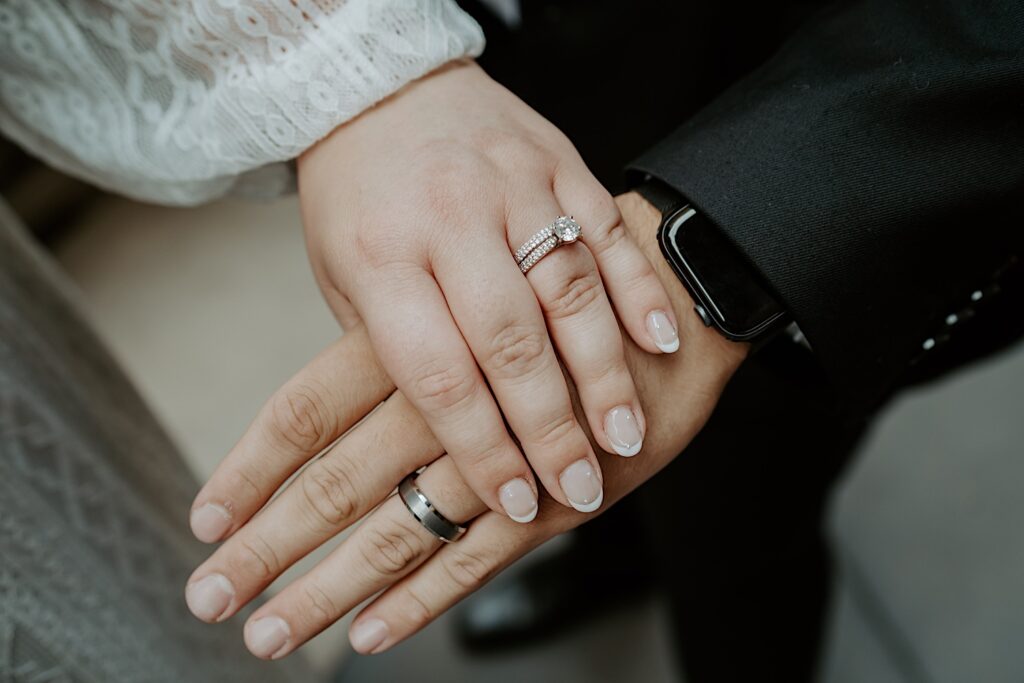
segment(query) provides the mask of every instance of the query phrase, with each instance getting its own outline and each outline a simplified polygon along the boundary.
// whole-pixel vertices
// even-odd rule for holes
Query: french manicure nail
[[[275,658],[279,655],[288,647],[291,633],[288,624],[282,619],[275,616],[259,618],[250,624],[245,634],[245,640],[248,648],[254,655],[264,658]]]
[[[642,437],[638,421],[631,408],[627,406],[618,406],[609,411],[606,416],[604,425],[606,434],[615,452],[624,457],[631,457],[637,454],[642,446]]]
[[[350,641],[354,649],[361,654],[370,654],[386,640],[389,634],[388,624],[379,619],[368,619],[354,625],[350,633]]]
[[[502,506],[511,519],[520,523],[529,523],[536,517],[538,509],[537,499],[531,486],[523,478],[515,478],[503,485],[499,492],[499,498]]]
[[[232,521],[230,512],[223,506],[213,503],[206,503],[192,512],[190,520],[191,529],[195,537],[202,542],[211,543],[219,541],[230,528]]]
[[[191,612],[198,618],[207,622],[217,621],[227,610],[235,593],[232,583],[224,576],[220,574],[212,574],[190,584],[186,588],[186,602]]]
[[[678,350],[679,346],[679,338],[677,329],[672,323],[665,312],[661,310],[655,310],[648,315],[646,323],[649,334],[657,347],[664,353],[672,353]]]
[[[603,492],[601,483],[594,469],[588,460],[582,459],[565,468],[559,479],[563,491],[572,506],[580,512],[593,512],[599,508],[603,499]]]

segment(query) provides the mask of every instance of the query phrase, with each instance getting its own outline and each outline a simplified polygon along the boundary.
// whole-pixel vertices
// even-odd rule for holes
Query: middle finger
[[[601,502],[600,469],[592,448],[573,411],[566,380],[559,366],[536,296],[524,278],[502,239],[487,235],[463,237],[456,248],[442,250],[436,257],[436,277],[443,288],[452,314],[489,382],[503,413],[537,476],[555,500],[584,512],[596,511]],[[535,499],[530,514],[516,521],[530,521],[537,512]],[[462,253],[479,253],[481,257],[471,260],[461,257]],[[475,249],[467,248],[466,239],[475,240]],[[455,459],[461,470],[464,464]]]
[[[525,276],[536,293],[553,339],[575,384],[595,440],[606,450],[628,458],[641,450],[645,423],[637,392],[625,359],[625,349],[617,320],[605,291],[595,259],[583,241],[587,237],[585,232],[576,243],[561,246],[546,254],[529,269]],[[508,230],[511,249],[516,249],[540,229],[551,223],[563,211],[552,195],[548,201],[540,201],[542,187],[526,193],[514,205],[523,209],[510,215]]]

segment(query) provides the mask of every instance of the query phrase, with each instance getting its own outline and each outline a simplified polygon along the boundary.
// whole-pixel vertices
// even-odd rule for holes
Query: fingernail
[[[532,521],[536,516],[538,509],[538,502],[531,486],[522,477],[511,480],[501,487],[499,494],[501,504],[510,518],[518,523],[527,523]]]
[[[361,654],[370,654],[384,643],[390,633],[387,624],[379,619],[368,619],[354,625],[350,633],[350,641],[354,649]]]
[[[211,543],[218,541],[223,537],[230,527],[232,522],[230,512],[223,506],[212,503],[207,503],[192,512],[190,520],[191,529],[195,537],[202,542]]]
[[[649,334],[657,347],[664,353],[672,353],[678,350],[679,346],[679,341],[678,332],[676,328],[672,323],[665,312],[661,310],[655,310],[648,315],[646,323]]]
[[[624,457],[632,457],[640,451],[643,439],[637,419],[632,410],[627,406],[618,406],[607,413],[604,426],[606,434],[615,452]]]
[[[227,610],[235,593],[232,583],[224,576],[220,574],[212,574],[190,584],[186,588],[186,602],[191,612],[199,619],[208,622],[217,621]]]
[[[580,512],[593,512],[599,508],[603,499],[603,492],[600,480],[590,462],[584,459],[571,464],[563,471],[559,478],[562,489],[572,506]]]
[[[262,658],[275,658],[281,655],[288,646],[290,638],[290,628],[284,620],[275,616],[259,618],[250,624],[245,634],[246,645],[252,654]]]

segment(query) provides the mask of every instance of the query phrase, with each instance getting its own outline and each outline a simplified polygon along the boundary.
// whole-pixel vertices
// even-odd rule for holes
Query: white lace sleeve
[[[175,204],[192,204],[259,186],[261,194],[283,190],[288,182],[287,163],[331,130],[410,81],[457,57],[478,55],[484,44],[481,28],[451,0],[0,0],[0,131],[47,163],[102,187],[137,198]]]

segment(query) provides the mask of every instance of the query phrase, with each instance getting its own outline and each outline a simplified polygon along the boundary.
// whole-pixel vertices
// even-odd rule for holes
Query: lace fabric
[[[0,131],[49,164],[110,190],[144,200],[175,204],[196,204],[228,193],[273,194],[286,190],[292,178],[287,163],[329,132],[409,82],[455,58],[479,55],[485,42],[479,26],[451,0],[0,0]]]
[[[211,551],[189,533],[187,510],[198,487],[174,447],[130,383],[68,299],[71,286],[0,200],[0,681],[43,683],[274,683],[315,680],[300,655],[269,664],[247,654],[239,632],[245,616],[233,618],[230,626],[208,626],[191,617],[181,592],[191,572]]]

